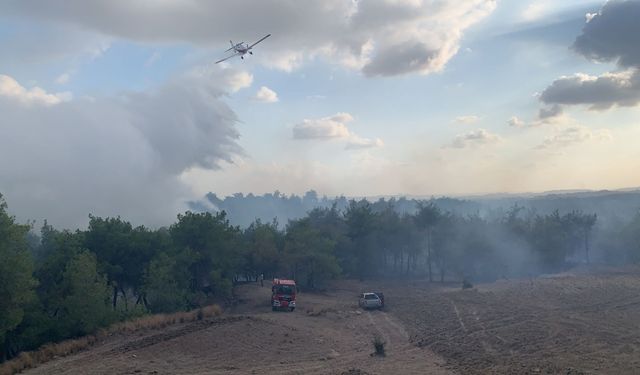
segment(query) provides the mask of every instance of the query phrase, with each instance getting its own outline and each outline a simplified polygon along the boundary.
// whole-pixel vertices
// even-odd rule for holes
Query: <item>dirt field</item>
[[[640,274],[639,270],[628,270],[624,272],[600,271],[595,276],[591,271],[523,281],[505,281],[479,286],[473,290],[462,291],[416,292],[423,288],[410,288],[419,295],[398,298],[394,305],[394,314],[401,319],[411,334],[411,341],[446,358],[448,369],[465,374],[503,373],[508,374],[640,374]],[[421,300],[416,309],[416,297]]]
[[[241,286],[236,290],[241,302],[224,314],[222,318],[175,326],[166,330],[141,333],[133,336],[120,336],[109,339],[87,351],[52,361],[26,373],[31,374],[228,374],[422,374],[449,374],[443,367],[444,360],[410,342],[409,336],[397,319],[383,311],[362,311],[357,308],[357,293],[353,290],[336,290],[329,294],[300,294],[298,300],[299,308],[293,312],[272,312],[270,306],[270,288],[253,284]],[[386,343],[386,357],[372,357],[374,334],[382,337]]]
[[[251,284],[238,287],[239,303],[220,318],[175,326],[169,329],[112,337],[86,351],[50,362],[28,372],[28,374],[222,374],[488,374],[580,374],[584,373],[631,374],[640,372],[640,273],[637,269],[617,272],[599,270],[528,280],[498,282],[463,291],[456,285],[430,285],[426,282],[338,283],[325,294],[301,293],[298,298],[298,309],[294,312],[271,312],[269,304],[269,288]],[[356,307],[358,291],[383,289],[388,306],[384,311],[361,311]],[[387,341],[385,357],[374,357],[372,341],[375,334]]]

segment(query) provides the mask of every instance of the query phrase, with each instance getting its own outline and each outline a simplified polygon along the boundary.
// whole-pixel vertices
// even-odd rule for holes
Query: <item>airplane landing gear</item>
[[[250,51],[249,53],[252,55],[254,54]]]

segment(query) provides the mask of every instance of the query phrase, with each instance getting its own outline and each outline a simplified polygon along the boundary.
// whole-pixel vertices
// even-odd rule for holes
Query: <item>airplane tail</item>
[[[233,50],[235,46],[234,45],[232,41],[230,39],[230,43],[231,47],[224,52],[227,52]]]

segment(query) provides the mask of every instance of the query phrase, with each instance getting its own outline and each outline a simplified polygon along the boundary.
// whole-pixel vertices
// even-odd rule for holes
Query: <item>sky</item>
[[[640,69],[640,1],[542,0],[227,0],[140,0],[136,2],[121,0],[4,0],[0,4],[0,192],[20,221],[48,219],[55,227],[85,227],[89,216],[121,216],[137,224],[156,226],[173,222],[176,214],[209,191],[224,196],[239,192],[301,194],[314,188],[320,195],[357,197],[387,195],[448,196],[578,189],[614,189],[640,186]],[[254,48],[254,55],[213,63],[224,57],[230,41],[252,43],[267,34],[272,35]]]

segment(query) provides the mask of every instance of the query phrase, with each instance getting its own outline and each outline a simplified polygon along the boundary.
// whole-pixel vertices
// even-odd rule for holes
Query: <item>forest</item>
[[[349,279],[420,278],[435,282],[473,283],[507,278],[530,277],[544,273],[560,272],[578,264],[593,262],[615,264],[640,263],[640,213],[614,225],[602,223],[597,214],[577,210],[540,213],[514,204],[490,215],[454,212],[446,208],[450,200],[410,200],[414,210],[410,213],[398,208],[396,200],[348,200],[340,208],[335,202],[329,207],[312,208],[303,217],[285,222],[256,220],[244,228],[231,224],[225,211],[181,213],[172,225],[155,229],[135,225],[119,217],[106,218],[90,216],[87,229],[73,231],[56,229],[46,222],[38,229],[33,223],[19,224],[0,195],[0,339],[3,361],[23,351],[35,349],[43,344],[85,335],[116,322],[147,314],[174,312],[232,300],[234,284],[256,279],[261,273],[265,278],[284,277],[296,279],[303,292],[328,288],[328,280]]]

